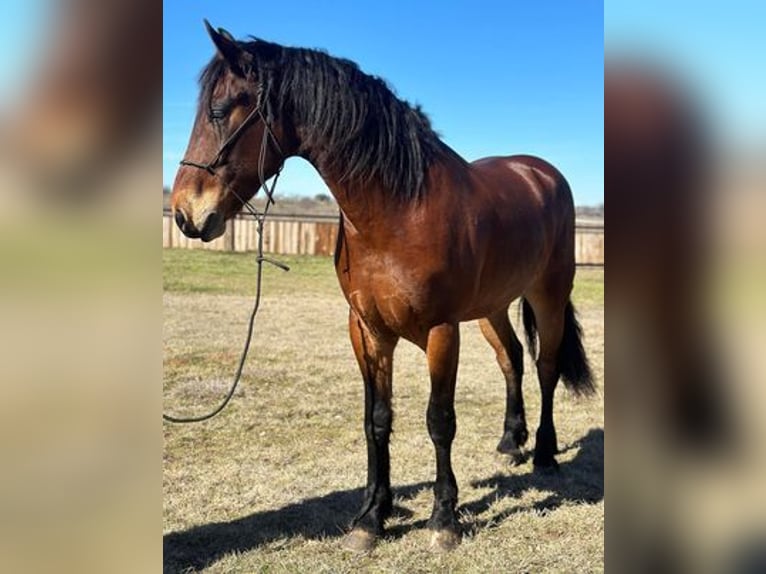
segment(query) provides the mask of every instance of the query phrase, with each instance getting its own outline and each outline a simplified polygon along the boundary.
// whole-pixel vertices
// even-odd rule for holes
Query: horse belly
[[[507,307],[516,299],[522,295],[529,284],[529,278],[515,273],[513,277],[509,277],[507,282],[502,282],[503,274],[500,279],[496,279],[491,282],[482,282],[473,298],[461,316],[460,321],[469,321],[485,317],[499,310]]]
[[[530,233],[523,239],[523,245],[519,242],[512,245],[495,245],[485,253],[482,269],[475,271],[476,283],[472,295],[469,299],[461,317],[461,322],[481,318],[507,306],[523,294],[539,275],[545,261],[544,255],[545,247],[544,241],[537,239],[534,233]]]

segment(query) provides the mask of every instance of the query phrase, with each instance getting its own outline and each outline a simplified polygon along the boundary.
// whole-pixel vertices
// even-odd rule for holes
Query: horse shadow
[[[363,488],[356,488],[307,499],[275,510],[259,512],[232,521],[199,525],[182,531],[165,534],[163,538],[163,571],[167,573],[196,571],[212,564],[227,554],[246,552],[264,545],[284,540],[287,545],[290,538],[318,539],[337,538],[344,534],[362,500]],[[490,493],[460,506],[459,511],[467,531],[496,527],[514,513],[536,511],[543,514],[568,502],[595,503],[603,499],[603,429],[592,429],[583,437],[564,448],[561,452],[579,449],[573,460],[560,463],[560,472],[550,473],[532,471],[522,474],[499,474],[470,483],[473,488],[490,488]],[[551,493],[544,499],[532,504],[519,504],[488,517],[483,516],[501,499],[508,498],[516,499],[531,488]],[[431,481],[393,487],[396,502],[410,500],[431,486]],[[394,526],[386,530],[389,538],[400,538],[413,529],[425,527],[425,519]],[[413,514],[398,505],[394,510],[405,517]]]
[[[475,531],[481,528],[490,528],[498,525],[511,515],[532,510],[544,515],[568,502],[595,504],[604,499],[604,431],[600,428],[591,430],[583,437],[561,449],[559,453],[565,453],[574,449],[579,449],[573,460],[560,463],[559,472],[544,471],[540,472],[533,471],[523,474],[496,474],[490,478],[471,482],[473,488],[492,488],[489,493],[477,500],[466,503],[459,508],[466,529]],[[549,493],[545,498],[531,504],[526,503],[518,504],[488,517],[484,515],[502,498],[518,498],[530,488]]]

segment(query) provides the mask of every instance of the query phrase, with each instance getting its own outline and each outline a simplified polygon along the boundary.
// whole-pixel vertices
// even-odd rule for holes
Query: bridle
[[[247,334],[234,378],[229,390],[223,401],[212,411],[201,416],[178,417],[163,413],[163,420],[173,423],[191,423],[205,421],[215,416],[225,408],[233,396],[240,381],[252,338],[255,320],[260,305],[261,295],[263,262],[270,263],[288,272],[288,266],[263,255],[264,225],[270,204],[274,203],[273,193],[284,163],[285,155],[262,110],[261,101],[261,89],[259,88],[256,106],[239,126],[224,140],[212,161],[208,163],[200,163],[184,159],[179,164],[204,170],[217,177],[216,169],[225,164],[227,155],[247,128],[258,118],[264,123],[264,133],[259,156],[258,171],[261,186],[268,198],[263,212],[259,213],[248,201],[244,201],[232,187],[228,188],[256,219],[258,235],[257,254],[256,290],[253,307],[249,319]],[[282,157],[270,190],[264,178],[266,149],[270,139]]]
[[[197,162],[184,158],[180,161],[180,165],[194,167],[205,171],[214,176],[218,175],[216,170],[226,164],[229,153],[244,133],[256,120],[260,120],[264,126],[263,139],[259,154],[258,173],[260,184],[267,197],[267,205],[274,203],[273,194],[277,180],[284,164],[285,155],[269,123],[262,110],[262,86],[258,87],[255,107],[251,110],[239,126],[227,136],[210,162],[204,163]],[[274,178],[271,189],[267,186],[264,175],[266,150],[270,140],[281,156],[282,160]],[[245,202],[234,189],[230,189],[232,192],[253,215],[258,215],[246,200]]]

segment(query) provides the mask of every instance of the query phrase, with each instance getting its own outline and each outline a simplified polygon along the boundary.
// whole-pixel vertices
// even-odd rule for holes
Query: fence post
[[[230,218],[226,223],[226,228],[224,234],[224,251],[235,251],[235,218]]]

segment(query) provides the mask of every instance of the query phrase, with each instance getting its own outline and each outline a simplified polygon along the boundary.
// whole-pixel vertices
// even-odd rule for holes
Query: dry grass
[[[270,268],[265,276],[265,295],[242,385],[229,408],[209,423],[165,427],[164,476],[164,571],[249,572],[594,572],[603,571],[603,393],[592,399],[577,399],[562,390],[557,394],[555,417],[559,439],[561,471],[553,475],[534,473],[530,462],[513,468],[494,449],[502,431],[504,383],[491,351],[474,324],[464,324],[457,396],[458,433],[453,450],[453,464],[460,488],[460,514],[466,533],[462,544],[449,555],[431,555],[425,523],[431,510],[435,459],[424,421],[429,386],[423,353],[404,341],[397,350],[394,387],[396,416],[391,448],[393,486],[397,513],[388,523],[388,537],[368,556],[351,555],[340,549],[339,539],[359,505],[367,466],[362,426],[363,390],[346,333],[347,306],[337,287],[330,259],[293,258],[289,275]],[[225,392],[242,344],[252,289],[252,256],[201,251],[165,251],[165,408],[176,414],[210,410]],[[586,270],[579,273],[574,297],[587,338],[586,343],[601,389],[603,385],[603,271]],[[524,388],[532,436],[540,408],[535,377],[527,375]]]

